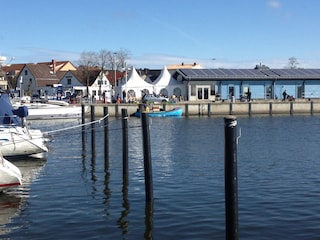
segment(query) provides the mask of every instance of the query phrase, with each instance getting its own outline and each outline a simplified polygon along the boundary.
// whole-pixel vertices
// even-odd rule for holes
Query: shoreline
[[[308,100],[305,99],[296,101],[266,100],[254,100],[250,102],[243,102],[237,101],[233,102],[229,101],[213,102],[180,102],[176,103],[154,104],[154,106],[158,106],[165,110],[171,110],[176,107],[181,107],[183,110],[183,116],[203,116],[205,115],[210,116],[233,115],[254,115],[265,114],[270,115],[287,114],[291,115],[304,114],[320,114],[320,101]],[[126,109],[129,116],[135,113],[139,106],[139,104],[126,103],[116,104],[88,104],[84,106],[90,106],[85,114],[88,118],[91,114],[91,107],[94,107],[94,115],[97,117],[104,117],[104,108],[108,106],[108,112],[110,117],[121,117],[121,109]]]

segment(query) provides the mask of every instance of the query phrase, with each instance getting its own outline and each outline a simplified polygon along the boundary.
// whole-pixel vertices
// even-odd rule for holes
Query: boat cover
[[[19,109],[14,110],[10,101],[9,96],[7,93],[1,93],[0,96],[0,124],[7,124],[20,125],[22,124],[22,120],[21,118],[25,117],[28,115],[28,111],[27,107],[23,106],[19,107]]]

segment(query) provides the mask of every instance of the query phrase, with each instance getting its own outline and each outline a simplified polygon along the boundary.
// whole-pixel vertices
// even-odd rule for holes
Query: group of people
[[[286,90],[284,90],[282,94],[283,96],[283,100],[284,102],[287,98],[289,101],[294,101],[294,97],[292,95],[288,95],[286,92]]]

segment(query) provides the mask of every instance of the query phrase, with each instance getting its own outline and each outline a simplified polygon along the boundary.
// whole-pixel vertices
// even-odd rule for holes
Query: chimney
[[[56,60],[54,59],[52,59],[52,72],[55,73],[56,73]]]

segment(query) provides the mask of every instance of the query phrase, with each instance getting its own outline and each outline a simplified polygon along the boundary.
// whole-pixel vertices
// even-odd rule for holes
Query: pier
[[[209,116],[232,115],[252,115],[267,114],[269,115],[286,114],[294,115],[299,114],[320,114],[320,100],[312,100],[302,99],[304,100],[288,101],[283,101],[279,100],[275,101],[271,100],[270,101],[264,100],[255,100],[251,102],[233,102],[229,101],[219,102],[181,102],[175,103],[153,104],[165,110],[170,110],[177,107],[181,107],[183,110],[183,115],[188,116],[205,115]],[[131,104],[122,103],[120,104],[94,104],[95,114],[98,118],[104,116],[103,110],[105,106],[108,106],[109,116],[114,117],[120,117],[122,109],[127,109],[128,115],[134,114],[139,107],[139,104]],[[90,117],[90,111],[85,114]]]

